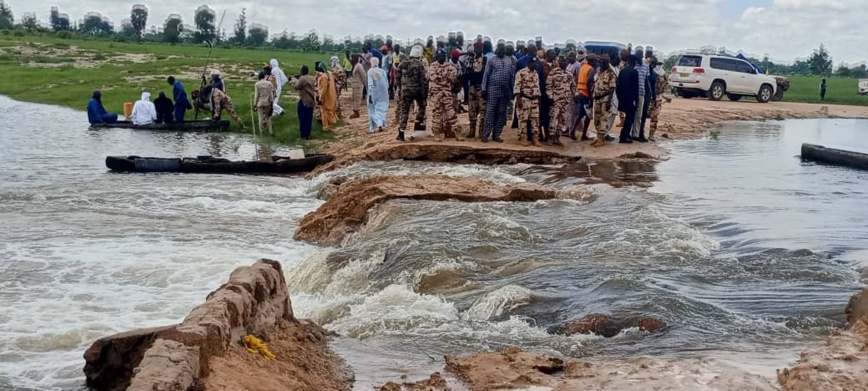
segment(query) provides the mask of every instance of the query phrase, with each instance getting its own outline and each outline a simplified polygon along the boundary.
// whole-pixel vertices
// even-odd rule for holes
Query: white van
[[[672,73],[670,77],[670,84],[676,95],[688,98],[699,96],[705,96],[712,100],[720,100],[725,96],[734,101],[740,100],[742,96],[754,96],[759,103],[768,103],[775,94],[777,82],[774,77],[759,73],[749,62],[734,57],[714,55],[692,54],[685,54],[680,57],[676,66],[672,68]]]
[[[859,79],[858,82],[858,93],[862,95],[864,95],[868,94],[868,79]]]

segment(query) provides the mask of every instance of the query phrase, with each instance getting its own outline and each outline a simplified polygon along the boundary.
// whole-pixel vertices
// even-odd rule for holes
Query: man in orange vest
[[[587,133],[590,123],[590,114],[587,107],[592,106],[592,99],[594,86],[595,70],[598,58],[595,54],[589,54],[586,58],[586,63],[580,68],[577,86],[579,97],[579,124],[582,128],[583,133],[581,139],[583,141],[589,140]],[[573,129],[570,138],[576,141],[575,129]]]

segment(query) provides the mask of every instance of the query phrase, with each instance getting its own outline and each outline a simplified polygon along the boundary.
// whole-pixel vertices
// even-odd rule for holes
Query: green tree
[[[216,14],[211,8],[206,5],[202,5],[196,10],[194,19],[195,21],[196,31],[193,36],[193,43],[205,43],[212,44],[216,37],[216,28],[215,24]]]
[[[63,31],[70,30],[71,26],[70,21],[68,15],[60,13],[57,7],[52,7],[50,14],[49,22],[53,31]]]
[[[242,10],[235,24],[234,31],[234,42],[239,45],[244,45],[247,40],[247,27],[246,8],[242,8]]]
[[[680,58],[680,54],[674,54],[670,55],[664,59],[664,70],[671,70],[678,62]]]
[[[261,47],[266,45],[268,38],[268,27],[260,24],[255,23],[251,25],[251,26],[248,32],[247,45],[257,47]]]
[[[83,34],[95,36],[104,36],[112,34],[113,30],[111,23],[104,17],[100,14],[95,12],[89,12],[85,16],[79,29]]]
[[[850,68],[849,68],[843,64],[841,64],[835,72],[835,76],[842,77],[846,78],[851,76],[851,72]]]
[[[167,18],[164,23],[163,32],[163,41],[172,44],[176,44],[180,41],[180,37],[183,30],[183,20],[180,15],[174,14],[170,14]]]
[[[14,24],[14,16],[11,7],[4,2],[5,1],[0,0],[0,29],[8,30],[13,28]]]
[[[301,41],[301,47],[303,51],[308,52],[316,52],[320,50],[321,45],[318,34],[315,30],[311,30]]]
[[[149,12],[147,7],[142,4],[136,4],[132,6],[130,17],[130,23],[132,27],[135,32],[135,36],[140,43],[147,25],[148,16]]]
[[[40,26],[37,18],[35,13],[23,13],[20,22],[20,27],[32,31],[39,30]]]
[[[831,75],[833,68],[833,62],[831,57],[822,43],[819,48],[814,50],[812,54],[807,61],[811,75],[822,75],[826,76]]]

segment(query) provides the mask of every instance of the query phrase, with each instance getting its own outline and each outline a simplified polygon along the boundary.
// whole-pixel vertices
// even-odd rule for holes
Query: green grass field
[[[848,78],[828,77],[827,80],[827,94],[824,103],[836,104],[859,105],[868,105],[868,95],[857,95],[858,79],[852,78]],[[818,76],[789,76],[791,83],[790,89],[784,95],[784,101],[791,102],[797,102],[820,103],[820,85],[823,78]]]
[[[22,101],[60,105],[83,111],[94,89],[102,89],[104,104],[109,111],[123,113],[123,103],[139,100],[142,91],[151,91],[154,97],[163,90],[171,97],[171,88],[164,79],[172,74],[184,84],[188,92],[198,88],[209,48],[188,45],[142,44],[87,40],[67,40],[50,37],[27,36],[23,37],[0,36],[0,94]],[[308,65],[313,73],[314,61],[327,61],[331,55],[271,50],[214,47],[208,69],[219,69],[226,83],[228,92],[249,133],[252,118],[251,105],[256,72],[272,58],[277,59],[288,76],[298,73],[302,65]],[[271,141],[286,144],[295,144],[299,142],[296,100],[287,96],[288,84],[280,101],[287,113],[274,119],[274,136]],[[312,139],[332,139],[332,134],[323,132],[315,121]],[[232,130],[240,131],[233,121]],[[193,111],[189,111],[188,118],[193,118]],[[230,119],[225,111],[222,118]]]

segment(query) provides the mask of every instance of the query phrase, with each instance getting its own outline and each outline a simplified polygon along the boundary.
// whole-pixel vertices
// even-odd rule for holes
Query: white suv
[[[758,73],[756,69],[747,61],[733,57],[713,55],[691,54],[685,54],[680,57],[676,66],[672,68],[670,84],[676,95],[688,98],[696,96],[706,96],[710,99],[717,101],[726,96],[731,100],[737,101],[743,96],[755,96],[757,101],[761,103],[768,103],[774,95],[777,83],[774,77]]]

